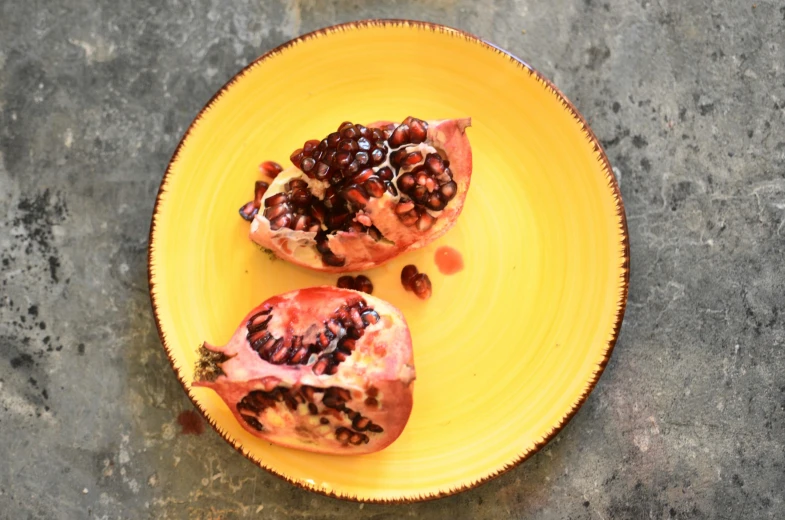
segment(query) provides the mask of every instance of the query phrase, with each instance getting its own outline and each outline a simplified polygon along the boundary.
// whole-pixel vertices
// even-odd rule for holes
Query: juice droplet
[[[461,253],[452,247],[446,246],[440,246],[435,253],[435,262],[440,272],[446,275],[451,275],[461,271],[464,265]]]

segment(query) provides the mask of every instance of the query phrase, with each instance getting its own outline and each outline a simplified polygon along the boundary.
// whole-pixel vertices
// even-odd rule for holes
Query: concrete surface
[[[720,519],[785,518],[785,70],[785,5],[780,1],[555,0],[547,2],[517,0],[347,1],[196,1],[0,0],[0,460],[0,519],[161,518],[184,519],[313,518]],[[440,501],[396,507],[348,503],[301,491],[254,467],[208,428],[202,435],[184,434],[177,418],[192,407],[168,366],[155,330],[147,295],[146,240],[155,193],[170,155],[193,116],[217,88],[254,57],[296,35],[336,22],[373,16],[427,19],[466,29],[516,53],[557,83],[594,127],[619,175],[629,220],[633,258],[629,305],[618,346],[604,376],[585,406],[550,446],[519,468],[478,489]]]

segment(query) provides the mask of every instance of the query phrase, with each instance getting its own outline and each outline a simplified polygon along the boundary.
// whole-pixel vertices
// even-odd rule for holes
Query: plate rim
[[[619,185],[607,156],[598,138],[575,106],[551,81],[522,59],[501,47],[471,33],[445,25],[426,21],[394,18],[373,18],[346,22],[323,27],[291,39],[260,55],[237,72],[211,96],[190,123],[175,149],[168,163],[157,192],[149,230],[147,267],[149,296],[158,335],[174,373],[190,401],[206,421],[230,446],[255,465],[296,487],[325,496],[358,503],[397,504],[410,504],[440,499],[474,489],[516,468],[540,450],[562,431],[586,401],[604,372],[617,342],[627,305],[630,275],[630,244],[626,213]],[[325,489],[291,478],[251,456],[237,440],[233,440],[211,419],[197,402],[175,363],[162,328],[156,301],[153,267],[154,239],[157,219],[168,179],[184,145],[199,121],[218,99],[251,69],[302,42],[349,29],[363,29],[370,27],[409,27],[456,35],[504,56],[533,76],[555,95],[580,126],[597,154],[616,204],[616,214],[620,224],[622,255],[620,289],[611,337],[607,342],[603,358],[592,378],[588,379],[584,392],[550,432],[514,461],[505,463],[487,475],[474,481],[424,494],[402,494],[393,498],[363,497]]]

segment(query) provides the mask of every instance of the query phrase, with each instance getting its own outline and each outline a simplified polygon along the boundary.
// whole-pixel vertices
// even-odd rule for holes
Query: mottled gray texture
[[[435,518],[638,519],[784,518],[785,512],[785,180],[785,8],[781,1],[550,0],[433,0],[424,5],[414,1],[140,1],[76,0],[57,2],[0,0],[0,475],[0,517],[12,519],[129,518]],[[168,160],[189,122],[214,91],[251,59],[290,38],[328,24],[372,16],[429,19],[471,31],[519,55],[557,83],[593,126],[620,178],[629,221],[633,259],[628,311],[613,359],[587,403],[553,443],[522,466],[478,489],[440,501],[396,507],[348,503],[301,491],[256,468],[209,429],[201,436],[180,434],[177,416],[192,407],[170,369],[156,333],[147,293],[146,264],[147,232],[156,190]]]

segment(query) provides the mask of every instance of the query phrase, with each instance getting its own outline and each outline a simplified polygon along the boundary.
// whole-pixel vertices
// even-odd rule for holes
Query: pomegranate
[[[351,290],[324,286],[304,289],[272,297],[254,309],[244,318],[227,345],[219,347],[204,343],[199,352],[194,385],[211,388],[218,393],[244,428],[256,436],[280,445],[319,453],[360,454],[378,451],[392,443],[404,429],[410,415],[415,374],[409,329],[400,311],[388,303],[375,297]]]
[[[470,118],[430,121],[409,117],[400,124],[379,122],[366,126],[344,122],[324,139],[307,141],[290,156],[293,165],[277,174],[253,214],[256,199],[241,208],[241,215],[251,221],[250,238],[278,256],[301,266],[328,272],[358,271],[378,266],[401,253],[423,247],[449,230],[461,213],[473,170],[471,149],[465,130],[471,123]]]

